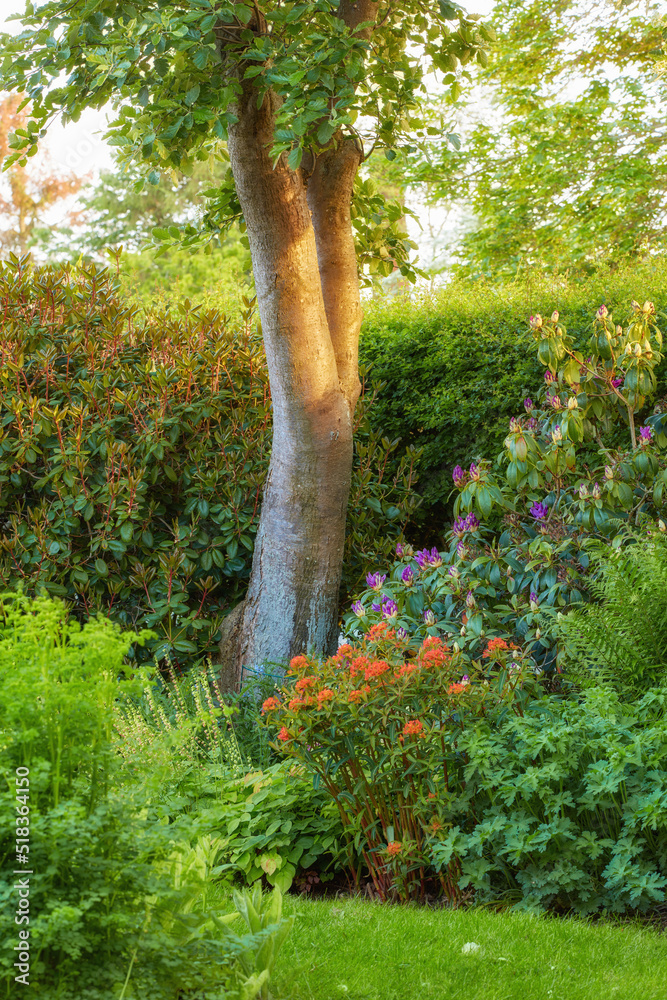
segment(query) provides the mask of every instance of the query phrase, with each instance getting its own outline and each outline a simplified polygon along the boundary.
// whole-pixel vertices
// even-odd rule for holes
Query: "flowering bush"
[[[597,311],[588,343],[578,350],[554,312],[549,320],[531,316],[530,325],[541,362],[547,367],[543,384],[535,396],[524,400],[524,413],[511,420],[504,451],[493,469],[489,460],[453,469],[456,520],[446,538],[446,549],[416,552],[399,543],[393,568],[368,574],[366,587],[344,619],[347,635],[358,636],[383,618],[416,643],[426,635],[446,634],[476,654],[490,634],[525,642],[541,666],[550,670],[556,660],[552,622],[557,612],[585,601],[590,559],[586,547],[590,537],[609,538],[616,532],[619,520],[636,523],[662,514],[667,473],[667,415],[657,411],[637,429],[636,416],[656,388],[655,366],[661,359],[662,336],[656,325],[654,305],[633,303],[633,314],[625,329],[615,323],[604,305]],[[618,441],[625,424],[627,441]]]
[[[304,763],[335,799],[348,839],[348,864],[357,885],[362,862],[367,867],[380,899],[424,897],[431,870],[427,842],[446,825],[445,813],[462,790],[464,760],[457,747],[457,740],[471,719],[479,720],[510,709],[520,714],[531,692],[532,674],[526,653],[501,640],[489,644],[483,657],[475,659],[449,647],[439,637],[428,637],[416,649],[382,621],[357,645],[343,644],[335,655],[322,662],[305,655],[292,659],[283,690],[264,702],[263,711],[277,731],[277,745],[285,756]],[[457,900],[459,870],[455,858],[440,874],[440,885],[450,900]]]

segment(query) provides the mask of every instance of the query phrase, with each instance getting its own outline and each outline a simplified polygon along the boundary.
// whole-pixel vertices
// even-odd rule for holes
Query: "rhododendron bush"
[[[450,817],[464,809],[466,756],[457,748],[458,737],[473,720],[494,719],[507,710],[520,713],[535,683],[531,660],[523,650],[500,639],[489,642],[480,658],[474,659],[456,647],[451,648],[438,637],[429,636],[417,647],[382,621],[358,645],[342,644],[337,654],[323,661],[306,655],[293,658],[282,689],[264,702],[263,711],[276,732],[276,746],[283,754],[304,764],[336,800],[348,840],[347,862],[356,885],[366,868],[381,900],[421,898],[433,891],[435,872],[429,860],[428,843],[450,825]],[[459,899],[459,866],[455,857],[439,875],[440,887],[451,901]]]

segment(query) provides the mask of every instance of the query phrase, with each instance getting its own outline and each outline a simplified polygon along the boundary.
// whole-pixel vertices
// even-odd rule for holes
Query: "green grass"
[[[513,912],[496,913],[482,909],[449,911],[381,905],[356,900],[314,901],[285,897],[284,915],[296,914],[295,925],[280,954],[270,988],[278,1000],[438,1000],[626,1000],[667,1000],[667,935],[632,924],[589,923],[580,920],[539,917]],[[477,952],[463,954],[461,948],[470,941],[480,946]]]

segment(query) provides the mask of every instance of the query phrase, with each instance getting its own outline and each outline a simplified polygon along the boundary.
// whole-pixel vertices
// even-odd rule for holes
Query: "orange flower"
[[[296,692],[301,692],[308,688],[312,687],[315,684],[316,678],[312,676],[307,676],[302,678],[296,683],[295,688]]]
[[[268,697],[264,702],[262,706],[261,712],[262,714],[266,712],[278,709],[282,707],[279,699],[275,697]]]
[[[397,678],[400,677],[408,676],[419,671],[420,667],[418,663],[405,663],[399,668],[395,671],[395,675]]]
[[[464,691],[468,685],[461,683],[452,683],[448,688],[448,693],[453,695],[458,694]]]
[[[403,728],[403,733],[405,736],[414,735],[420,736],[425,735],[423,732],[423,724],[421,720],[411,720],[406,722]]]
[[[430,824],[431,829],[436,832],[443,829],[443,825],[441,821],[437,817],[433,817]]]
[[[353,652],[353,647],[349,644],[345,643],[339,647],[337,651],[337,655],[347,655]]]
[[[351,661],[350,668],[350,674],[353,676],[358,673],[363,673],[369,665],[370,661],[368,657],[364,656],[360,656]]]
[[[285,742],[291,740],[292,736],[286,728],[287,727],[283,726],[277,735],[278,740]]]
[[[299,655],[292,658],[290,662],[290,671],[297,672],[304,669],[309,666],[309,662],[307,656]]]
[[[366,680],[368,680],[379,677],[390,669],[389,665],[384,661],[375,660],[366,668],[364,676]]]
[[[499,651],[509,649],[508,645],[506,641],[500,637],[490,639],[483,654],[483,658],[489,658]]]
[[[362,690],[365,694],[369,694],[371,691],[371,687],[367,684],[363,686]]]
[[[296,698],[289,701],[288,706],[289,709],[297,712],[300,708],[305,706],[305,701],[299,698]]]
[[[349,701],[356,704],[360,701],[363,696],[363,691],[356,689],[349,692],[348,699]]]
[[[397,841],[393,841],[388,844],[386,849],[388,854],[391,858],[397,855],[402,851],[402,843]]]
[[[386,631],[387,627],[387,622],[379,622],[371,627],[368,633],[368,638],[372,639],[382,635]]]
[[[435,649],[448,649],[448,647],[444,645],[442,639],[436,636],[427,636],[422,643],[422,650]]]
[[[334,697],[334,693],[331,689],[323,688],[317,695],[318,708],[322,706],[322,704],[333,699]]]
[[[432,799],[437,797],[437,794],[434,792],[429,792],[427,798]]]

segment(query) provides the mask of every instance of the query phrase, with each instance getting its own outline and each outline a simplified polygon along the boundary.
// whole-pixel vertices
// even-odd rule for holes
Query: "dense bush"
[[[0,988],[8,997],[17,995],[16,975],[47,1000],[107,1000],[109,996],[148,1000],[171,1000],[191,994],[211,1000],[222,995],[251,1000],[262,990],[268,975],[259,958],[267,936],[285,933],[274,923],[262,940],[252,936],[230,938],[223,932],[226,904],[211,891],[211,869],[218,847],[208,838],[196,835],[193,846],[177,823],[159,822],[140,786],[129,778],[112,740],[115,699],[133,683],[123,679],[124,658],[132,642],[143,641],[146,635],[120,634],[118,627],[103,618],[81,625],[66,616],[62,603],[41,597],[33,601],[11,593],[0,597],[0,766],[7,779],[0,794],[0,938]],[[251,953],[257,957],[256,968],[249,968]]]
[[[548,906],[579,913],[644,911],[665,901],[667,880],[667,751],[666,689],[652,690],[636,703],[623,703],[610,691],[595,687],[581,701],[550,698],[528,704],[522,718],[509,715],[497,726],[481,723],[460,733],[456,746],[464,761],[458,798],[446,804],[446,820],[453,825],[447,834],[431,841],[432,857],[446,871],[455,858],[461,865],[460,888],[473,887],[477,901],[506,899],[523,908],[540,909]]]
[[[262,706],[275,727],[279,727],[276,744],[288,758],[298,761],[323,785],[340,812],[347,841],[349,869],[357,885],[362,871],[369,873],[380,899],[424,899],[434,873],[427,854],[427,840],[442,824],[442,808],[455,789],[460,766],[451,748],[459,732],[500,711],[520,711],[535,685],[528,661],[517,650],[489,645],[486,661],[474,660],[431,636],[416,648],[381,622],[360,645],[342,645],[337,654],[323,662],[302,655],[291,660],[287,684]],[[458,901],[458,868],[454,863],[441,878],[442,889],[450,901]]]
[[[618,537],[619,525],[659,518],[666,501],[667,464],[664,414],[655,413],[638,429],[637,417],[656,388],[655,368],[660,364],[662,339],[652,303],[634,304],[626,328],[616,324],[605,306],[598,310],[588,340],[577,346],[555,311],[548,321],[537,315],[531,319],[531,329],[541,363],[547,369],[538,390],[524,400],[523,413],[511,419],[502,455],[494,468],[487,459],[453,471],[456,521],[446,537],[447,551],[434,548],[417,552],[399,543],[392,571],[369,573],[366,587],[345,617],[348,634],[357,635],[386,618],[413,637],[456,632],[459,645],[477,651],[486,636],[495,635],[526,643],[541,668],[554,666],[556,615],[587,598],[591,539]]]
[[[149,626],[156,634],[139,654],[187,665],[203,655],[215,656],[221,615],[243,596],[249,574],[271,441],[271,413],[267,369],[249,302],[240,329],[230,325],[218,311],[193,309],[187,301],[176,309],[146,314],[121,302],[117,284],[108,271],[91,266],[35,269],[28,260],[13,258],[0,267],[0,572],[3,585],[68,598],[82,620],[99,609],[126,627]],[[391,537],[401,530],[417,503],[410,484],[413,456],[405,455],[395,478],[384,475],[385,463],[396,444],[368,429],[367,412],[371,391],[358,411],[359,430],[350,508],[345,586],[359,579],[364,559],[375,551],[388,551]]]
[[[417,469],[424,502],[418,514],[420,544],[438,544],[452,512],[450,471],[457,463],[465,467],[482,456],[493,460],[502,447],[510,418],[520,411],[523,400],[541,377],[541,368],[533,353],[525,350],[530,341],[526,325],[529,315],[559,310],[563,322],[576,341],[585,340],[590,332],[592,314],[603,302],[625,322],[632,297],[653,300],[660,315],[667,307],[667,265],[663,260],[647,261],[629,268],[600,272],[585,281],[571,281],[567,276],[531,275],[514,283],[500,286],[468,282],[455,283],[432,295],[410,299],[398,298],[372,302],[366,309],[359,355],[387,385],[371,416],[372,425],[404,443],[424,447]],[[658,369],[659,396],[664,384],[665,362]]]

